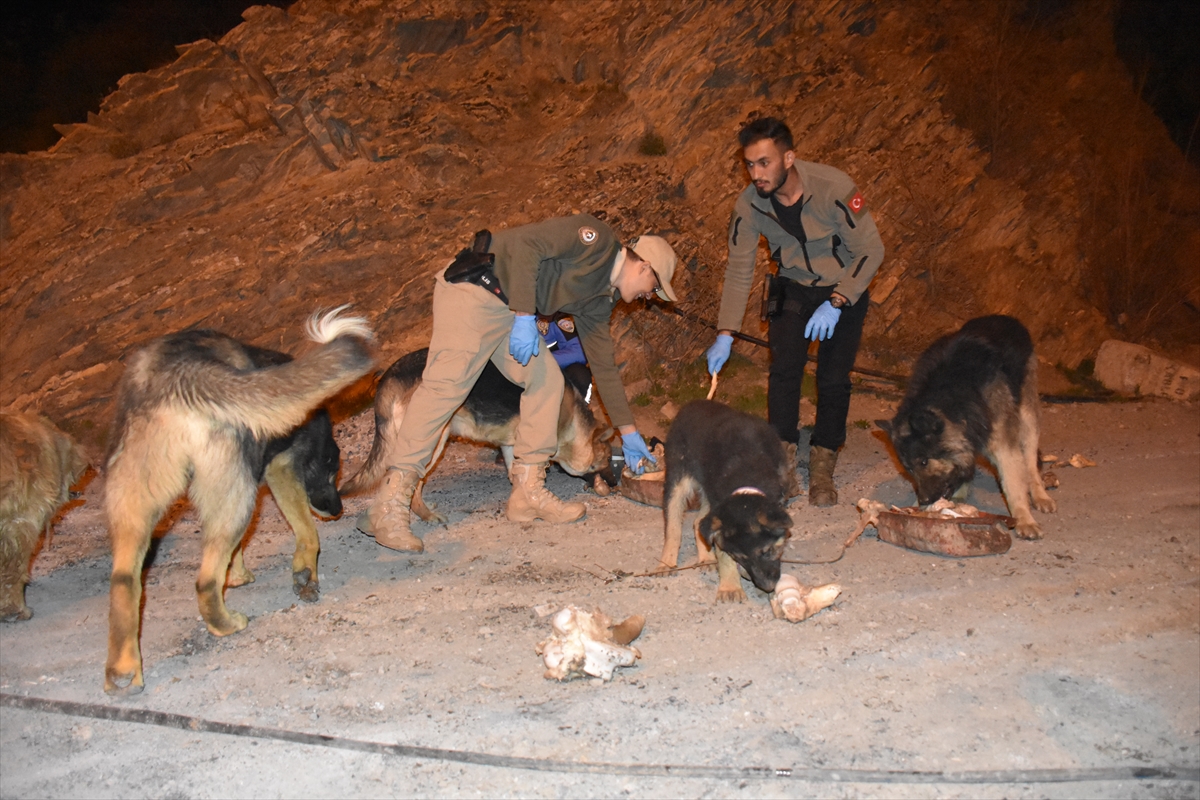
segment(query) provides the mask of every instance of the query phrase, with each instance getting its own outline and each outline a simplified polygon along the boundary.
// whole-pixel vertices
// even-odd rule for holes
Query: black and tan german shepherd
[[[500,447],[507,466],[511,470],[513,445],[520,414],[521,388],[507,380],[495,366],[488,362],[463,404],[450,419],[430,460],[431,466],[436,463],[450,436]],[[388,466],[390,455],[412,395],[421,381],[429,349],[420,349],[397,359],[381,377],[376,389],[374,404],[375,434],[370,452],[362,468],[341,486],[343,494],[352,494],[366,490],[379,481]],[[612,428],[598,420],[590,409],[584,395],[572,380],[566,380],[559,414],[556,453],[550,458],[569,474],[587,479],[600,474],[610,485],[616,482],[610,468]],[[423,481],[418,486],[411,504],[412,511],[425,521],[446,522],[445,518],[424,503],[422,496]],[[360,528],[367,523],[365,513],[359,520]]]
[[[913,480],[921,506],[958,494],[961,498],[974,475],[977,459],[983,455],[996,467],[1004,497],[1016,522],[1015,533],[1023,539],[1041,539],[1043,534],[1030,509],[1030,498],[1039,511],[1054,512],[1057,504],[1045,491],[1038,469],[1039,405],[1036,358],[1031,337],[1022,323],[1009,316],[995,315],[971,319],[958,331],[934,342],[918,359],[905,397],[892,421],[879,423],[889,434],[897,456]]]
[[[111,694],[139,693],[144,685],[139,641],[142,567],[153,529],[167,508],[186,490],[202,524],[202,559],[196,583],[200,612],[210,632],[221,637],[246,627],[247,616],[227,608],[222,595],[228,575],[234,585],[253,579],[239,557],[230,565],[253,513],[260,483],[264,478],[297,534],[296,587],[301,596],[317,576],[315,530],[305,516],[310,505],[322,513],[341,508],[327,495],[336,478],[336,444],[330,451],[326,415],[309,416],[319,403],[369,372],[375,362],[367,344],[372,335],[363,318],[342,316],[344,306],[323,316],[313,315],[306,328],[310,338],[321,345],[293,361],[286,355],[255,348],[211,330],[191,330],[160,338],[131,354],[117,391],[117,410],[107,463],[105,503],[113,550],[105,691]],[[308,431],[291,435],[302,424]]]
[[[671,425],[665,445],[666,470],[663,503],[665,524],[664,547],[657,571],[665,573],[676,567],[682,539],[682,519],[692,495],[699,495],[700,505],[695,531],[699,563],[717,563],[719,577],[716,602],[742,602],[747,598],[739,580],[739,567],[743,568],[751,581],[764,592],[773,591],[781,573],[781,560],[792,521],[785,508],[790,467],[780,438],[766,421],[709,400],[697,400],[683,407]]]

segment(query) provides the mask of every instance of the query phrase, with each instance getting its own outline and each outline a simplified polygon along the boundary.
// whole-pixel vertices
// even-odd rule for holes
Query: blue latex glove
[[[831,337],[837,322],[841,314],[841,309],[834,308],[828,300],[820,305],[810,318],[806,326],[804,334],[806,339],[823,341]]]
[[[707,359],[708,369],[711,374],[717,374],[729,358],[733,339],[731,335],[723,334],[719,334],[715,342],[707,351]]]
[[[638,431],[621,435],[626,466],[635,474],[640,475],[645,471],[645,465],[641,462],[645,460],[652,464],[656,464],[643,438]]]
[[[539,343],[540,336],[536,323],[536,317],[532,315],[523,316],[517,315],[514,319],[510,340],[510,353],[517,362],[524,366],[539,352]]]

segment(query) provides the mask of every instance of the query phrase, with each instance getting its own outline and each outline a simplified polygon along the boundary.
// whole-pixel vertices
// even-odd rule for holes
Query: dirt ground
[[[588,516],[573,525],[510,524],[502,513],[509,486],[490,449],[452,443],[426,493],[451,522],[415,526],[428,547],[422,555],[387,552],[352,527],[367,498],[349,498],[343,518],[321,524],[321,601],[302,605],[290,588],[291,534],[267,495],[245,555],[258,582],[228,591],[229,604],[252,617],[247,630],[222,640],[208,635],[197,614],[193,584],[198,560],[197,519],[186,509],[158,543],[148,570],[142,641],[147,691],[133,698],[109,699],[102,693],[109,563],[97,478],[61,520],[52,544],[38,555],[28,596],[34,619],[0,627],[0,689],[2,693],[177,713],[211,720],[379,742],[538,759],[535,770],[389,755],[0,707],[0,794],[4,797],[640,796],[653,797],[1199,797],[1195,780],[1118,779],[1116,768],[1200,766],[1200,406],[1161,400],[1116,404],[1049,405],[1044,410],[1042,451],[1065,459],[1081,453],[1096,467],[1058,467],[1057,515],[1039,514],[1047,537],[1039,542],[1016,541],[1005,555],[958,560],[903,550],[867,534],[836,563],[784,565],[805,584],[841,583],[836,605],[798,625],[773,619],[766,596],[749,585],[745,605],[714,605],[716,573],[689,570],[668,578],[635,577],[652,567],[662,545],[661,511],[620,497],[585,494],[582,482],[553,470],[548,485],[560,495],[586,499]],[[858,392],[852,405],[850,437],[837,469],[842,504],[824,511],[794,502],[795,531],[786,558],[808,562],[833,560],[858,517],[852,503],[862,496],[907,506],[915,498],[869,421],[890,416],[896,398]],[[647,618],[636,667],[619,669],[612,681],[547,681],[534,646],[550,633],[548,614],[567,603]],[[368,413],[338,426],[347,468],[364,459],[372,431]],[[994,783],[898,782],[862,771],[995,773]],[[1115,769],[1087,782],[1007,782],[1019,771],[1041,769],[1061,778],[1085,768]],[[719,774],[717,768],[821,768],[820,780]],[[981,473],[969,500],[986,511],[1005,512],[993,477]],[[637,774],[645,764],[715,768],[697,777]],[[553,762],[626,764],[605,775],[562,771]]]

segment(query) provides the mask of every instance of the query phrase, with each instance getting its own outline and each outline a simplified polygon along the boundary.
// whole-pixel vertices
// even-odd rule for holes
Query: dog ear
[[[767,530],[773,531],[790,529],[793,523],[792,519],[784,510],[777,508],[767,508],[757,513],[757,521],[760,527]]]
[[[776,508],[771,508],[759,513],[758,520],[763,532],[771,536],[790,537],[790,530],[794,524],[791,516],[782,509]]]
[[[698,525],[698,529],[703,539],[710,547],[715,546],[721,549],[720,545],[723,539],[723,535],[721,529],[721,521],[716,515],[711,513],[701,519]]]
[[[931,409],[926,408],[915,411],[912,416],[911,425],[914,432],[924,438],[940,436],[944,429],[944,419]]]

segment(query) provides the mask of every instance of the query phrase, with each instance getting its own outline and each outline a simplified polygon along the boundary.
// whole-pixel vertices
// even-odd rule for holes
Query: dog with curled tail
[[[140,693],[144,685],[139,641],[142,567],[154,527],[170,505],[186,491],[202,523],[202,558],[196,585],[200,613],[210,633],[221,637],[245,629],[248,617],[226,607],[223,594],[232,559],[254,512],[259,485],[268,469],[267,457],[274,441],[302,425],[318,405],[371,370],[375,362],[369,344],[373,336],[364,319],[343,315],[344,305],[322,316],[314,314],[305,329],[318,346],[297,358],[275,361],[261,358],[263,351],[211,330],[190,330],[162,337],[131,354],[117,390],[117,411],[107,463],[106,511],[113,549],[105,691],[111,694]]]

